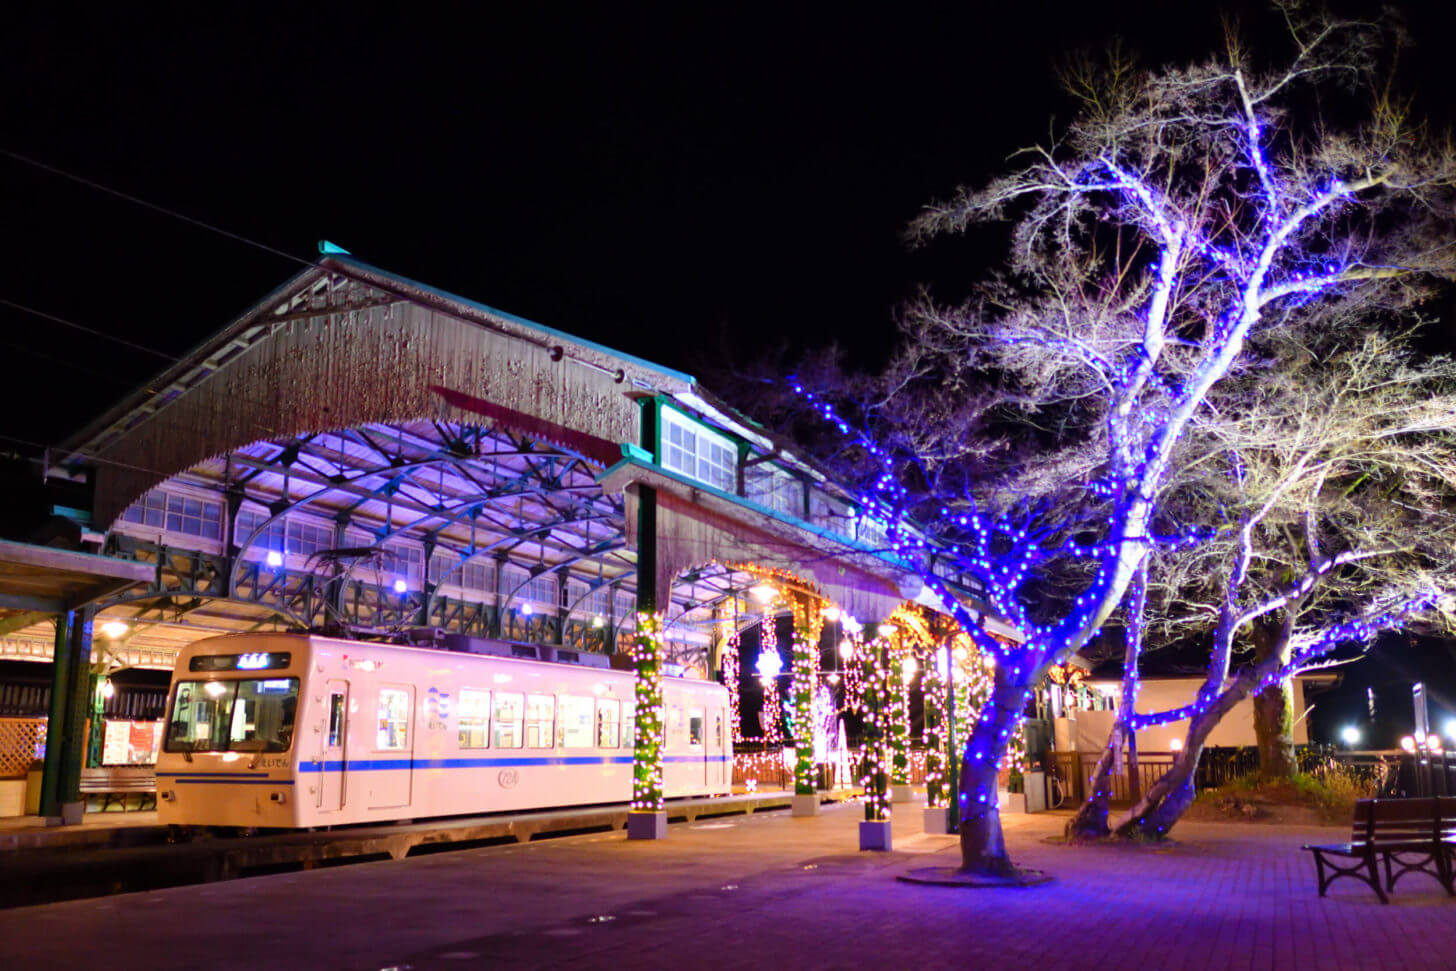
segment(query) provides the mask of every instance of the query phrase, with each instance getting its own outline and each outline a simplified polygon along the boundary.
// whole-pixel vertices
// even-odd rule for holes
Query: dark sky
[[[830,7],[811,14],[735,7],[731,15],[599,5],[596,13],[489,11],[468,16],[369,11],[364,4],[319,10],[237,5],[105,5],[88,12],[18,14],[0,39],[0,146],[307,260],[320,237],[337,241],[362,259],[582,336],[692,371],[725,340],[745,356],[783,339],[800,346],[839,341],[872,364],[893,341],[892,311],[919,280],[948,285],[980,276],[995,252],[950,244],[911,254],[897,234],[922,203],[1003,169],[1007,154],[1048,134],[1061,102],[1051,68],[1067,52],[1122,36],[1152,64],[1191,58],[1218,44],[1217,3],[1163,4],[1024,3],[854,14]],[[0,156],[0,212],[4,212],[0,297],[174,354],[201,340],[293,272],[296,264]],[[52,444],[155,371],[163,361],[0,306],[0,350],[9,362],[14,405],[0,419],[0,436]],[[1412,73],[1446,99],[1444,50],[1418,47]],[[1448,38],[1451,18],[1415,12],[1418,36]]]
[[[922,203],[1003,171],[1010,152],[1045,138],[1066,108],[1053,79],[1057,58],[1122,37],[1151,65],[1190,59],[1218,46],[1220,9],[1259,23],[1265,7],[1245,2],[887,4],[864,14],[829,5],[808,12],[740,5],[597,5],[593,14],[558,5],[483,4],[475,14],[304,5],[142,4],[8,10],[0,45],[0,146],[309,261],[319,238],[333,239],[366,261],[665,364],[696,370],[726,341],[745,359],[783,340],[800,347],[839,341],[870,365],[891,345],[894,307],[922,280],[949,287],[983,275],[995,254],[979,243],[907,253],[897,234]],[[0,297],[173,355],[200,341],[298,269],[297,264],[0,155]],[[0,351],[8,365],[0,450],[56,442],[158,370],[165,360],[0,306]],[[1456,19],[1444,3],[1407,7],[1417,46],[1405,59],[1423,113],[1450,121],[1449,42]]]

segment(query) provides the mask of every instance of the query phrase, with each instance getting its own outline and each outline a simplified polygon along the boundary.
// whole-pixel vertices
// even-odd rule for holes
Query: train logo
[[[501,770],[498,774],[498,782],[501,787],[508,789],[513,788],[519,783],[519,774],[517,770],[509,768]]]
[[[436,687],[431,686],[426,693],[424,704],[424,711],[429,729],[434,730],[445,730],[450,712],[450,700],[448,692],[442,691]]]

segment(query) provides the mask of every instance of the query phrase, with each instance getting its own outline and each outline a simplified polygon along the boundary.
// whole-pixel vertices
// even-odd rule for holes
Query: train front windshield
[[[295,678],[196,681],[178,682],[164,747],[168,752],[285,752],[291,745],[298,698],[299,679]]]

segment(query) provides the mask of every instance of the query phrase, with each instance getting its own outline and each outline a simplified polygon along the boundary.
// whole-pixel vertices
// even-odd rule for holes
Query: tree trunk
[[[1128,768],[1132,775],[1132,793],[1134,800],[1140,797],[1136,784],[1136,736],[1132,720],[1138,696],[1138,678],[1147,587],[1147,563],[1146,558],[1132,578],[1127,595],[1128,610],[1124,628],[1125,645],[1122,678],[1117,715],[1102,755],[1089,782],[1090,794],[1064,832],[1069,839],[1101,839],[1111,834],[1108,822],[1109,803],[1112,789],[1111,777],[1125,744],[1129,750]]]
[[[1191,720],[1184,742],[1184,747],[1175,757],[1171,769],[1155,782],[1116,827],[1117,835],[1127,837],[1138,835],[1155,838],[1163,838],[1195,799],[1195,776],[1208,735],[1234,706],[1248,696],[1252,685],[1247,679],[1239,679],[1222,693],[1215,702]]]
[[[1026,687],[1010,681],[1003,666],[998,665],[994,677],[994,688],[964,749],[959,785],[962,870],[980,875],[1002,877],[1014,876],[1017,872],[1007,853],[998,809],[998,781],[999,769],[1025,704]]]
[[[1255,734],[1258,750],[1260,776],[1267,779],[1292,778],[1297,771],[1292,732],[1294,719],[1292,681],[1286,678],[1275,683],[1257,694],[1253,701]],[[1255,648],[1255,665],[1262,665],[1277,653],[1282,655],[1279,660],[1281,664],[1288,662],[1288,640],[1278,636],[1278,630],[1259,623],[1252,632]]]
[[[1108,822],[1109,804],[1112,788],[1111,777],[1123,740],[1123,726],[1120,720],[1113,726],[1109,739],[1089,781],[1090,794],[1067,825],[1065,829],[1065,836],[1072,840],[1086,840],[1101,839],[1109,836],[1111,832]]]

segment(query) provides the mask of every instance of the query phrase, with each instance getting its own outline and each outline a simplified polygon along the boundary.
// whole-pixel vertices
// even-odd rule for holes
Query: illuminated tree
[[[1365,100],[1385,40],[1377,27],[1304,18],[1285,8],[1292,50],[1283,67],[1268,69],[1235,39],[1213,60],[1186,67],[1145,72],[1118,55],[1103,67],[1082,64],[1067,73],[1081,113],[1055,144],[1026,153],[1030,163],[1010,175],[931,207],[913,224],[912,237],[922,241],[987,221],[1013,221],[1007,269],[958,307],[923,298],[905,315],[905,348],[873,395],[835,404],[797,379],[793,386],[847,442],[841,459],[864,470],[864,505],[889,526],[891,546],[996,661],[994,686],[963,752],[959,794],[963,868],[982,874],[1014,876],[996,809],[997,775],[1037,682],[1094,637],[1121,602],[1148,555],[1195,551],[1219,534],[1223,521],[1184,520],[1169,499],[1182,443],[1208,418],[1224,383],[1266,388],[1281,377],[1266,369],[1271,343],[1324,346],[1328,335],[1372,328],[1408,312],[1454,269],[1449,237],[1453,164],[1386,96]],[[929,550],[983,582],[990,607],[1020,630],[1023,642],[1010,646],[988,636],[932,568]],[[1362,634],[1361,620],[1352,617],[1320,635],[1332,639]]]
[[[1192,779],[1209,732],[1233,706],[1263,691],[1265,704],[1282,704],[1261,738],[1261,772],[1289,776],[1294,770],[1287,685],[1291,675],[1348,659],[1336,652],[1342,645],[1366,645],[1381,631],[1440,620],[1456,588],[1456,391],[1456,365],[1445,359],[1419,360],[1407,335],[1375,335],[1334,353],[1310,354],[1303,344],[1272,359],[1280,379],[1256,394],[1234,397],[1212,422],[1190,435],[1182,461],[1185,480],[1168,500],[1207,520],[1222,514],[1229,526],[1198,549],[1156,565],[1161,605],[1152,630],[1163,640],[1210,632],[1213,644],[1204,682],[1193,702],[1177,710],[1131,717],[1137,727],[1189,718],[1184,743],[1168,773],[1154,783],[1120,825],[1123,832],[1165,833],[1193,799]]]

